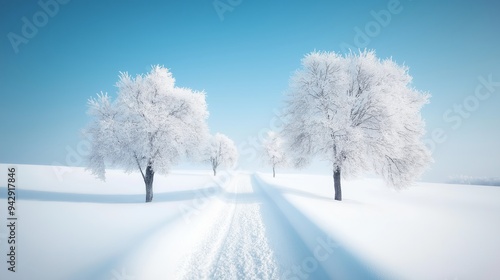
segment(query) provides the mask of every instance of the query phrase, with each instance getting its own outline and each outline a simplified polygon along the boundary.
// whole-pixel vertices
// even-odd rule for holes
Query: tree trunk
[[[148,166],[146,169],[145,175],[144,179],[146,188],[146,202],[151,202],[153,198],[153,186],[154,172],[151,166]]]
[[[213,173],[215,177],[216,175],[216,168],[213,168]]]
[[[338,168],[334,171],[333,176],[334,182],[335,196],[335,200],[341,201],[342,200],[341,185],[341,172],[340,168]]]
[[[273,165],[273,179],[275,176],[275,167]]]

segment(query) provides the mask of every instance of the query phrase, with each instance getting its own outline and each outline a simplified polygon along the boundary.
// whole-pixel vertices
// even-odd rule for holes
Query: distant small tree
[[[237,162],[238,156],[238,152],[236,147],[233,141],[229,138],[223,134],[217,133],[211,138],[208,149],[208,157],[210,162],[212,166],[214,177],[217,173],[217,168],[222,165],[229,166],[233,166]]]
[[[88,100],[89,109],[88,114],[93,118],[85,132],[90,136],[92,144],[90,154],[88,158],[88,167],[95,175],[104,180],[106,164],[124,168],[128,172],[138,169],[141,173],[146,187],[146,202],[151,202],[153,198],[153,180],[156,172],[167,173],[172,166],[178,163],[181,158],[193,156],[200,152],[199,146],[206,141],[208,130],[206,122],[208,115],[204,92],[197,92],[187,88],[180,88],[175,86],[175,80],[169,70],[160,66],[154,66],[148,74],[132,77],[127,73],[121,73],[117,83],[118,95],[114,102],[107,94],[102,93]]]
[[[390,59],[379,60],[373,51],[364,51],[357,54],[351,53],[343,56],[332,52],[314,52],[305,56],[302,61],[302,67],[292,76],[284,115],[285,121],[283,134],[288,145],[287,151],[293,155],[295,166],[300,167],[307,165],[313,157],[317,156],[330,162],[333,174],[336,200],[342,200],[341,189],[341,175],[356,175],[362,171],[373,171],[383,177],[389,185],[398,188],[407,186],[419,176],[432,160],[429,152],[421,140],[425,132],[424,123],[420,114],[421,107],[428,102],[429,95],[418,91],[411,86],[411,77],[406,66],[400,66]]]
[[[276,171],[276,167],[281,167],[286,165],[285,149],[283,140],[278,133],[273,131],[269,131],[266,138],[263,142],[263,147],[264,159],[266,163],[272,166],[273,173],[273,177],[275,177]]]

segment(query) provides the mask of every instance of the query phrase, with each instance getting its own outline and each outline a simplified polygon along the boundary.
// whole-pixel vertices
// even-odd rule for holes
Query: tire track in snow
[[[220,203],[216,219],[202,236],[196,247],[195,251],[181,269],[179,278],[185,279],[279,279],[278,265],[276,263],[274,254],[267,240],[265,226],[261,214],[261,199],[253,190],[250,176],[241,174],[233,177],[226,192],[222,195],[223,199]]]
[[[209,213],[205,216],[202,224],[196,225],[197,234],[191,248],[184,257],[178,270],[175,279],[207,279],[213,266],[219,255],[219,249],[222,245],[231,225],[235,207],[235,203],[228,204],[222,200],[214,201],[210,209],[206,209]]]
[[[244,177],[240,176],[237,188],[241,188],[237,194],[244,193],[243,198],[237,202],[231,225],[224,244],[221,248],[221,252],[210,278],[215,279],[276,279],[278,276],[278,268],[275,262],[274,254],[269,245],[267,240],[265,227],[262,220],[260,208],[260,203],[250,197],[255,196],[249,176]]]

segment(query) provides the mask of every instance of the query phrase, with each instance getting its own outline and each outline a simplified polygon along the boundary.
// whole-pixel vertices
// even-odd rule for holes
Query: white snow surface
[[[175,171],[165,176],[155,176],[153,202],[146,204],[142,177],[137,173],[126,174],[120,171],[108,171],[106,183],[97,180],[82,168],[70,168],[61,176],[61,169],[45,166],[0,164],[0,189],[0,222],[7,224],[6,177],[7,167],[15,166],[17,170],[17,192],[16,273],[7,271],[7,226],[0,227],[0,252],[3,260],[0,266],[0,279],[94,279],[117,280],[194,279],[500,279],[500,187],[419,183],[408,189],[399,191],[387,188],[381,180],[370,179],[343,181],[343,202],[333,201],[333,180],[331,176],[291,174],[277,174],[276,179],[270,174],[242,172],[220,172],[215,178],[208,167],[206,171]]]

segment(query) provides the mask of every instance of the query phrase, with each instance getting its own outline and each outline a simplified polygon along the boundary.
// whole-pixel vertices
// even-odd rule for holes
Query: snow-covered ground
[[[268,174],[236,172],[230,174],[222,172],[214,179],[208,167],[206,171],[176,171],[166,176],[155,176],[153,203],[144,203],[144,185],[139,173],[125,174],[119,171],[108,171],[106,183],[100,182],[81,168],[73,168],[61,176],[60,170],[47,166],[17,165],[18,186],[17,195],[17,273],[8,272],[5,260],[0,266],[0,279],[146,279],[451,279],[500,279],[500,187],[418,183],[405,191],[395,191],[385,187],[381,181],[369,179],[343,182],[343,202],[333,201],[333,181],[331,176],[280,174],[275,178]],[[6,224],[6,165],[1,164],[0,180],[0,220]],[[6,260],[7,244],[7,228],[3,225],[0,229],[0,251]]]

